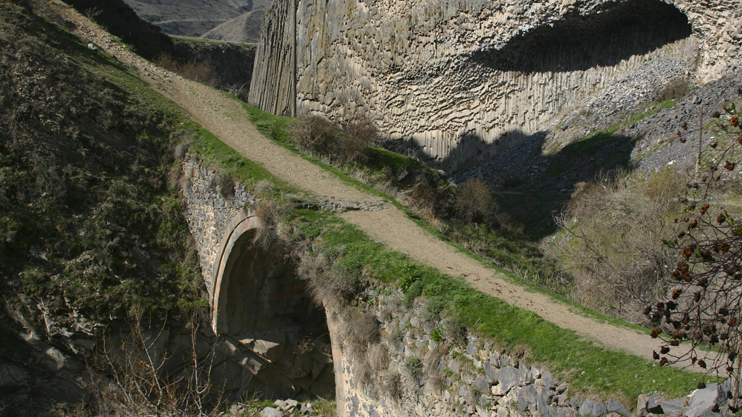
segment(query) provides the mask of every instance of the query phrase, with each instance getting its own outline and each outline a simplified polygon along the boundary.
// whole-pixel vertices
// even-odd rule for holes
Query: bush
[[[418,378],[422,376],[423,370],[423,364],[420,358],[416,356],[412,356],[407,358],[405,362],[405,368],[411,373],[414,378]]]
[[[468,223],[483,223],[495,207],[492,193],[488,185],[479,177],[477,178],[469,178],[457,188],[455,204],[457,210],[457,218]]]
[[[662,244],[663,239],[670,239],[676,232],[676,226],[670,222],[680,207],[676,197],[685,189],[685,180],[671,168],[652,174],[638,174],[617,173],[602,176],[595,184],[578,184],[567,211],[556,220],[561,229],[554,241],[543,249],[573,277],[572,298],[585,305],[608,314],[636,322],[642,321],[636,312],[644,305],[662,297],[668,286],[664,279],[670,271],[666,268],[672,257],[671,251]]]
[[[291,135],[291,140],[303,150],[329,159],[341,165],[358,165],[368,160],[371,145],[376,143],[378,135],[374,126],[367,118],[357,118],[348,122],[342,127],[322,117],[313,116],[294,125]]]

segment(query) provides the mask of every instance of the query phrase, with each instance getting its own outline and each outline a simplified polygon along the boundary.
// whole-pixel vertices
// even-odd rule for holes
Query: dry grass
[[[674,171],[666,170],[653,174],[631,174],[621,173],[603,176],[594,184],[582,183],[578,185],[568,208],[557,220],[562,231],[550,245],[543,245],[547,254],[557,259],[561,267],[574,277],[573,298],[580,303],[608,314],[635,322],[642,320],[638,312],[641,307],[663,296],[667,289],[666,279],[673,256],[670,248],[663,244],[663,239],[672,239],[679,229],[671,220],[680,209],[677,197],[683,193],[686,181]]]
[[[455,204],[458,209],[457,217],[462,220],[469,223],[474,222],[478,223],[483,222],[495,207],[492,191],[486,183],[480,177],[468,179],[458,187],[456,197]]]
[[[235,189],[235,182],[232,176],[228,173],[220,173],[213,176],[209,185],[210,190],[218,191],[221,196],[226,200],[230,199],[234,197]]]
[[[387,374],[383,385],[387,393],[391,398],[396,399],[401,399],[403,392],[403,388],[400,374],[395,372],[396,373],[389,373]]]
[[[279,231],[281,230],[282,220],[290,207],[286,205],[273,200],[263,200],[258,202],[252,207],[256,215],[262,223],[262,227],[258,228],[253,238],[253,242],[255,245],[267,248],[279,237]],[[233,185],[232,190],[235,190]]]
[[[374,343],[378,342],[380,335],[379,323],[374,315],[351,308],[346,308],[344,312],[342,332],[345,346],[353,356],[359,357],[366,354],[370,346]]]
[[[378,134],[375,127],[368,119],[362,118],[354,119],[342,126],[322,117],[315,116],[302,120],[294,125],[290,139],[303,150],[329,160],[330,163],[356,166],[368,160],[370,147],[377,141]]]

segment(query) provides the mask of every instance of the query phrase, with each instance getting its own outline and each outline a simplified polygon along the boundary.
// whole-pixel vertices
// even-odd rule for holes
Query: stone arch
[[[218,334],[238,335],[246,332],[258,332],[302,326],[313,320],[324,320],[306,292],[306,286],[296,275],[293,263],[287,259],[287,250],[278,242],[273,242],[266,245],[258,245],[253,242],[255,236],[263,226],[262,221],[250,210],[241,212],[232,219],[227,233],[220,248],[217,267],[214,272],[214,287],[212,299],[212,324],[214,331]]]
[[[256,244],[253,239],[264,225],[252,210],[242,211],[233,218],[223,236],[215,262],[211,300],[213,330],[223,341],[224,351],[252,376],[242,380],[241,389],[264,398],[286,398],[309,399],[315,396],[330,397],[335,396],[335,380],[329,333],[324,309],[316,306],[309,296],[304,282],[297,277],[294,265],[287,255],[289,251],[278,240],[268,244]]]

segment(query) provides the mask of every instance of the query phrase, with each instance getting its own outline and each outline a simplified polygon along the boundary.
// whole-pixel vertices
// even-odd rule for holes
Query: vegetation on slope
[[[146,87],[135,74],[103,54],[92,51],[50,23],[13,4],[4,3],[3,8],[1,103],[3,139],[0,150],[0,227],[5,235],[0,250],[0,261],[5,289],[26,294],[59,316],[78,314],[98,320],[120,317],[129,309],[170,309],[195,302],[200,296],[201,286],[196,259],[177,194],[168,187],[167,174],[174,161],[173,148],[180,120],[170,107],[152,93],[142,94]]]
[[[607,398],[617,398],[629,403],[639,394],[657,390],[672,396],[683,395],[695,387],[700,377],[674,368],[658,367],[649,361],[619,352],[609,351],[584,340],[573,332],[559,328],[532,313],[509,305],[502,301],[479,292],[463,281],[412,261],[405,255],[389,250],[383,245],[372,240],[361,231],[329,213],[302,209],[277,209],[282,215],[275,220],[282,222],[280,238],[295,248],[305,277],[315,292],[336,298],[346,304],[361,305],[367,302],[366,288],[379,282],[390,284],[404,291],[410,303],[417,297],[435,298],[446,316],[475,332],[495,340],[508,349],[527,346],[531,361],[545,364],[563,380],[571,383],[575,392]],[[235,163],[241,160],[246,166],[250,163],[234,151],[225,147],[222,157]],[[251,183],[251,176],[235,173],[235,179]]]

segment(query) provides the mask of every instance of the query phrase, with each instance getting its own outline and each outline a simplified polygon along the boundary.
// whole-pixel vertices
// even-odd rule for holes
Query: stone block
[[[664,414],[670,417],[679,417],[682,411],[685,406],[685,398],[678,398],[671,400],[662,402],[661,407]]]
[[[657,393],[653,393],[648,397],[647,402],[646,408],[648,412],[656,414],[662,414],[663,412],[661,405],[661,400]]]
[[[493,384],[497,379],[497,369],[493,367],[490,363],[485,363],[484,367],[486,380],[489,384]]]
[[[260,417],[284,417],[284,413],[278,409],[277,408],[269,407],[265,407],[260,413]]]
[[[717,415],[719,414],[711,410],[716,406],[723,407],[726,403],[726,394],[717,383],[709,384],[706,388],[693,391],[687,398],[687,406],[685,410],[683,410],[682,415],[688,417],[708,417]]]
[[[498,372],[498,376],[499,384],[501,392],[506,393],[513,387],[517,386],[520,382],[519,376],[517,370],[512,367],[501,368]]]
[[[579,410],[579,415],[588,415],[599,416],[606,413],[607,409],[605,405],[591,400],[587,399],[580,405]]]
[[[631,414],[629,409],[623,404],[617,401],[613,400],[609,400],[607,404],[607,411],[612,412],[618,413],[622,415],[626,415],[627,416]]]

